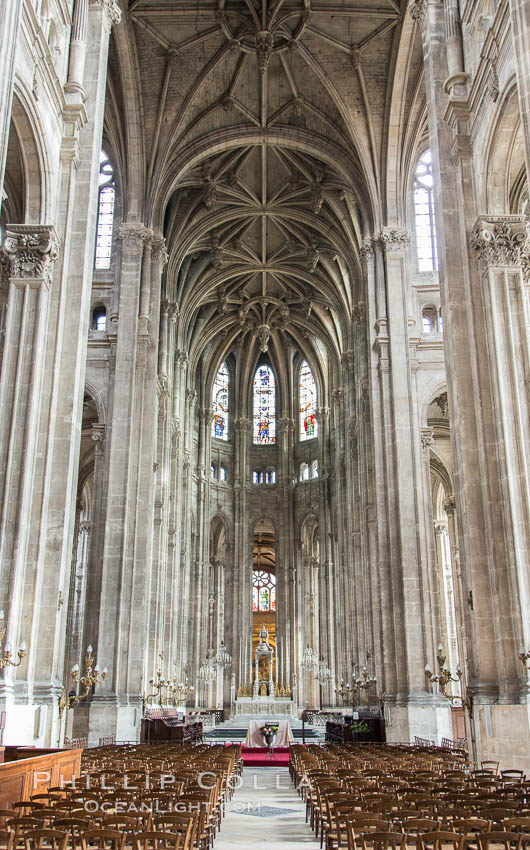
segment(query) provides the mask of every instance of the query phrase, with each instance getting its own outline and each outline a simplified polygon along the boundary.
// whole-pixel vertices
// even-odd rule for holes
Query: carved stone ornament
[[[413,0],[409,5],[409,10],[410,14],[414,21],[421,25],[425,16],[426,11],[427,7],[427,0]]]
[[[274,44],[274,36],[269,30],[263,30],[256,33],[255,39],[258,61],[258,66],[261,73],[268,71],[272,51]]]
[[[121,20],[121,11],[118,4],[115,0],[90,0],[90,6],[98,7],[102,7],[105,13],[107,24],[109,28],[113,25],[119,24]]]
[[[169,256],[166,247],[166,240],[162,237],[153,240],[152,245],[152,252],[153,256],[159,263],[162,271],[166,265],[168,261]]]
[[[374,245],[372,237],[367,237],[363,239],[360,250],[360,256],[362,260],[370,261],[374,259]]]
[[[41,225],[8,225],[3,247],[9,262],[9,274],[11,278],[24,279],[44,280],[49,283],[53,272],[53,265],[58,256],[59,246],[59,241],[53,226]]]
[[[515,215],[511,216],[498,216],[480,217],[475,225],[471,238],[471,243],[478,256],[481,273],[486,276],[489,267],[501,266],[520,267],[526,282],[530,281],[530,250],[526,230],[526,222],[524,216]]]
[[[386,227],[382,229],[380,236],[382,243],[387,254],[403,254],[409,246],[410,240],[410,236],[408,230],[404,228],[392,227]]]
[[[131,253],[142,254],[146,239],[151,237],[152,233],[143,224],[131,223],[122,223],[118,229],[118,238],[122,245],[122,250]]]

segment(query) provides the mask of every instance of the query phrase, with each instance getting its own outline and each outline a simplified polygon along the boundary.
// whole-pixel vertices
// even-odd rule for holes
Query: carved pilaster
[[[103,449],[106,431],[106,427],[105,424],[98,423],[94,423],[92,426],[91,438],[94,443],[96,456],[101,456],[103,453]]]
[[[121,18],[121,11],[118,4],[115,0],[90,0],[90,7],[99,7],[103,8],[107,25],[110,31],[112,25],[120,24]]]
[[[374,241],[371,237],[367,237],[363,239],[360,250],[360,254],[361,260],[364,260],[366,262],[373,262],[375,253],[374,248]]]
[[[480,217],[474,227],[471,239],[471,245],[477,253],[482,275],[487,275],[489,267],[520,267],[526,282],[530,281],[530,257],[529,240],[526,230],[526,222],[524,216],[515,215],[511,216],[496,216]]]
[[[57,258],[59,250],[59,241],[54,227],[46,225],[14,225],[8,224],[3,248],[9,264],[8,271],[11,278],[21,280],[43,280],[49,286],[53,273],[53,266]]]
[[[409,232],[406,228],[394,227],[386,227],[381,230],[380,236],[381,242],[387,255],[401,255],[405,253],[410,243],[410,236]]]
[[[420,26],[423,22],[425,15],[427,7],[427,0],[413,0],[413,2],[410,2],[408,7],[410,15],[416,23]]]
[[[122,251],[133,254],[142,254],[144,248],[144,244],[147,239],[152,237],[152,231],[148,230],[143,224],[135,223],[121,223],[118,229],[118,239],[122,246]]]
[[[153,259],[159,263],[160,267],[160,272],[162,272],[168,261],[169,256],[166,247],[166,238],[154,237],[152,241],[152,253]]]
[[[242,417],[235,420],[234,425],[236,432],[250,432],[252,425],[251,420],[247,418]]]
[[[430,452],[431,447],[434,445],[434,434],[433,429],[429,428],[421,428],[421,441],[423,454],[426,459],[428,459]]]

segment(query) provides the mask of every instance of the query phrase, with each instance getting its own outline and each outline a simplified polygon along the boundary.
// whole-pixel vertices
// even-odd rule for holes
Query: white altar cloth
[[[266,747],[263,735],[259,730],[261,726],[266,725],[266,720],[254,721],[250,720],[245,742],[245,746],[250,747]],[[294,741],[290,723],[284,719],[277,722],[278,730],[273,739],[272,747],[286,747]]]

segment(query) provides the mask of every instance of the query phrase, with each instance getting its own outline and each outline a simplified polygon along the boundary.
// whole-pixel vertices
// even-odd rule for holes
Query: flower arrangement
[[[261,734],[265,736],[270,735],[275,735],[279,728],[277,724],[266,724],[258,728]]]
[[[354,732],[364,733],[369,731],[368,723],[364,721],[357,721],[359,722],[354,722],[350,724],[350,729]]]

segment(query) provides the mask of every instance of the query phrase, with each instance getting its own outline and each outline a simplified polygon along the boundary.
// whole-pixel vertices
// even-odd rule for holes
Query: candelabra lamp
[[[25,642],[23,642],[17,652],[18,658],[18,662],[12,660],[13,650],[11,643],[7,641],[4,647],[1,646],[3,640],[6,632],[6,628],[4,624],[5,615],[3,609],[0,613],[0,670],[9,666],[19,667],[27,651],[27,647]]]
[[[151,704],[158,700],[158,705],[162,705],[162,691],[170,686],[171,682],[163,676],[162,672],[159,668],[155,673],[155,675],[149,681],[149,683],[153,689],[152,693],[146,697],[145,702]]]
[[[525,669],[528,670],[530,669],[530,649],[525,650],[524,646],[522,644],[519,648],[519,658]]]
[[[460,701],[463,706],[465,701],[462,697],[451,694],[447,690],[451,682],[460,682],[462,678],[463,673],[460,663],[456,668],[456,676],[454,676],[446,664],[446,657],[444,654],[443,645],[439,643],[437,656],[438,674],[434,674],[432,668],[428,663],[425,667],[425,675],[430,685],[438,684],[440,691],[445,698]]]
[[[187,676],[184,682],[178,682],[174,679],[168,686],[169,692],[173,695],[176,705],[180,705],[185,700],[194,693],[195,689],[189,682]]]
[[[369,674],[366,666],[362,667],[359,673],[357,671],[357,665],[355,664],[353,669],[352,678],[352,684],[346,682],[342,676],[339,688],[335,689],[335,693],[342,698],[347,705],[350,705],[350,698],[352,708],[362,703],[362,695],[364,692],[366,704],[369,704],[369,691],[376,685],[377,681],[376,676]]]
[[[108,672],[106,667],[101,671],[98,663],[94,664],[93,648],[89,644],[85,658],[85,671],[83,676],[80,675],[81,671],[78,663],[71,670],[72,681],[77,685],[81,685],[83,690],[79,693],[73,690],[67,695],[65,686],[63,689],[59,705],[61,716],[65,709],[69,710],[73,705],[78,704],[89,696],[90,692],[94,685],[102,683],[107,678]]]

